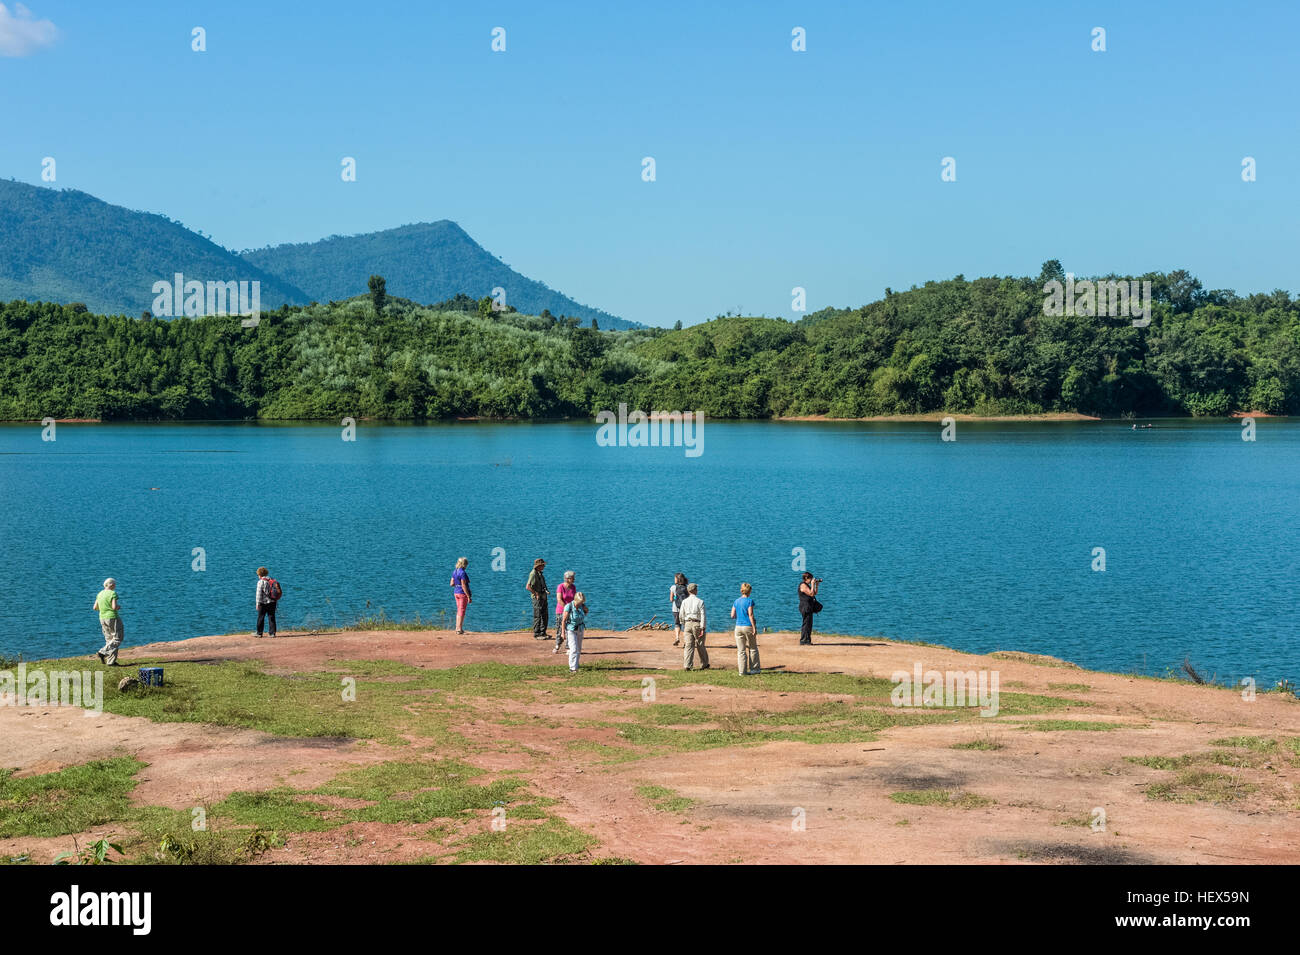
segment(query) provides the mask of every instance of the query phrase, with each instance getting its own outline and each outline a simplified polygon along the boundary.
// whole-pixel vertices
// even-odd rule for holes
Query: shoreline
[[[853,423],[857,422],[906,423],[938,423],[949,417],[961,422],[1016,423],[1043,423],[1110,422],[1124,424],[1140,420],[1193,421],[1238,420],[1246,418],[1283,419],[1295,416],[1257,411],[1232,411],[1227,416],[1199,417],[1188,415],[1170,415],[1119,417],[1104,417],[1072,412],[1051,412],[1003,415],[980,415],[972,413],[935,411],[930,412],[852,417],[834,417],[824,414],[777,416],[762,418],[725,418],[704,416],[704,420],[723,423],[777,422],[782,423]],[[141,418],[106,419],[100,418],[52,418],[55,425],[76,423],[185,425],[190,424],[316,424],[336,426],[336,419],[332,418],[177,418],[173,419]],[[416,425],[461,423],[596,423],[596,417],[509,417],[455,416],[444,418],[412,419],[354,416],[358,422]],[[0,419],[0,425],[42,425],[45,419]]]
[[[861,641],[864,646],[874,642],[890,645],[991,660],[1010,660],[1074,671],[1081,674],[1159,681],[1172,684],[1236,690],[1235,682],[1219,682],[1213,676],[1199,683],[1183,676],[1170,676],[1118,670],[1092,669],[1062,657],[1010,648],[1001,648],[985,653],[977,653],[942,644],[873,635],[815,631],[814,635],[828,639]],[[352,627],[322,630],[281,629],[275,639],[318,638],[346,636],[353,634],[400,634],[434,636],[456,635],[453,627],[392,626],[388,627]],[[236,630],[218,634],[199,635],[136,645],[123,644],[118,655],[144,651],[169,655],[196,641],[229,640],[246,640],[256,644],[272,644],[272,638],[253,638],[248,630]],[[633,638],[644,635],[649,643],[669,642],[672,630],[614,630],[590,628],[593,635]],[[506,630],[466,630],[464,637],[499,639],[531,637],[530,626]],[[92,661],[95,655],[55,656],[26,659],[20,652],[16,660],[28,665],[85,658]],[[722,629],[711,629],[707,635],[711,645],[731,646],[732,630],[728,627]],[[798,631],[782,629],[759,634],[760,647],[763,639],[798,637]],[[120,662],[116,669],[130,676],[133,667],[128,662]],[[657,634],[662,641],[653,640]]]

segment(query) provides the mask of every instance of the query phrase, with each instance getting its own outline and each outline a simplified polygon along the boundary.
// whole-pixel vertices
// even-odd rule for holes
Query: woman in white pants
[[[568,659],[570,672],[574,672],[578,670],[585,627],[585,620],[588,610],[583,592],[577,592],[572,601],[564,607],[562,618],[563,626],[568,645]]]

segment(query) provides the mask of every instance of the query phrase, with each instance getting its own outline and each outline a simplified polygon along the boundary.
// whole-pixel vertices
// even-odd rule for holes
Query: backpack
[[[674,584],[673,589],[673,596],[672,603],[675,609],[680,609],[680,605],[689,595],[686,585],[682,585]]]
[[[278,602],[282,596],[282,588],[276,579],[267,577],[266,597],[272,602]]]

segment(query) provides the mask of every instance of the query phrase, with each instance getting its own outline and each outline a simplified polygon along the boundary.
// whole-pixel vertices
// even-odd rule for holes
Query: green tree
[[[385,304],[387,299],[386,290],[386,282],[383,277],[376,275],[370,275],[368,282],[368,286],[372,304],[377,315],[381,313]]]

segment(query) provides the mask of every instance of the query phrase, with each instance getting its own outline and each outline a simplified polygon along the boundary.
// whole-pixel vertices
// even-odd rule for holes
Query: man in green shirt
[[[547,634],[549,623],[548,590],[544,575],[545,560],[539,559],[535,560],[534,566],[528,578],[526,589],[532,597],[533,607],[533,623],[534,639],[544,640],[548,639]]]
[[[120,607],[116,589],[116,582],[112,577],[103,582],[103,588],[96,598],[92,608],[98,611],[103,635],[105,640],[105,647],[96,653],[102,663],[109,666],[117,666],[117,651],[123,640],[124,634],[123,622],[120,616]]]

